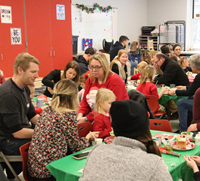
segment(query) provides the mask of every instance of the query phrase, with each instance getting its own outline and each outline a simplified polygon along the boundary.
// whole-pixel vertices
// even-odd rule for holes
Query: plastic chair
[[[170,122],[167,120],[153,119],[149,119],[150,125],[149,124],[149,129],[154,130],[164,131],[168,132],[172,132],[172,130]]]
[[[22,159],[22,164],[23,176],[25,181],[32,181],[32,178],[29,176],[27,166],[28,153],[29,145],[30,147],[30,142],[29,142],[25,144],[20,147],[20,152]]]
[[[155,96],[151,95],[145,95],[147,102],[150,108],[154,115],[155,116],[160,118],[167,112],[165,111],[159,111],[159,104],[158,100]]]
[[[90,131],[92,131],[93,126],[92,125],[90,122],[86,122],[78,124],[78,131],[80,139],[81,137],[85,137]]]
[[[7,166],[8,166],[10,170],[15,177],[17,181],[21,181],[20,179],[14,170],[9,162],[20,162],[22,161],[22,157],[19,155],[4,155],[2,151],[0,151],[0,162],[5,162]]]

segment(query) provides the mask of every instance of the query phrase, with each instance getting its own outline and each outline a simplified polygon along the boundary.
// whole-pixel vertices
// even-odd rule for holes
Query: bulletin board
[[[112,41],[112,39],[116,40],[118,38],[117,35],[117,9],[114,8],[108,12],[102,12],[95,10],[94,13],[88,13],[76,7],[76,5],[72,5],[72,35],[74,36],[78,36],[78,53],[82,53],[84,52],[82,44],[84,38],[85,39],[92,39],[92,47],[96,48],[98,50],[103,49],[102,44],[103,39],[106,39],[106,41]]]

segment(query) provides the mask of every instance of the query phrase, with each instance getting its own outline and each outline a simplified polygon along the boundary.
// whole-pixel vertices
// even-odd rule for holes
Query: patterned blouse
[[[34,134],[29,148],[28,155],[28,160],[27,164],[29,173],[31,177],[40,178],[47,178],[53,175],[45,168],[47,164],[66,156],[69,151],[73,153],[78,151],[84,149],[89,146],[89,141],[85,138],[79,138],[78,133],[77,125],[77,121],[75,112],[62,113],[62,114],[54,111],[48,106],[41,114],[35,127]]]
[[[4,81],[5,83],[5,78],[2,70],[0,70],[0,83],[1,85]]]

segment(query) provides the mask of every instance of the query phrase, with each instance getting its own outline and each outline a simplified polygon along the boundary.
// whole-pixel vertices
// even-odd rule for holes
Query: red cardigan
[[[158,94],[156,85],[151,82],[146,82],[148,83],[140,84],[138,85],[137,90],[144,94],[145,95],[153,95],[159,99],[159,95]]]
[[[93,131],[100,131],[99,138],[104,138],[110,136],[110,132],[112,131],[110,118],[110,114],[109,116],[106,116],[102,114],[98,114],[97,116],[94,116],[93,129]]]
[[[86,99],[86,97],[90,91],[90,90],[92,87],[96,87],[97,89],[104,88],[110,89],[115,94],[116,98],[116,100],[120,101],[121,100],[125,100],[129,99],[127,91],[125,87],[125,83],[120,76],[115,73],[110,73],[110,74],[107,79],[105,83],[99,84],[97,80],[94,83],[89,77],[86,82],[85,91],[82,99],[80,105],[80,109],[78,113],[83,113],[84,115],[89,115],[85,117],[87,117],[88,121],[90,121],[94,120],[94,115],[92,114],[88,114],[91,110],[88,103]]]
[[[200,108],[200,89],[199,87],[195,93],[193,107],[193,117],[194,123],[197,123],[197,129],[200,130],[200,110],[199,112]]]

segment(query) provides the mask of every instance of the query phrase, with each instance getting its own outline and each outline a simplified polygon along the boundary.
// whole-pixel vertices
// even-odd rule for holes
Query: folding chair
[[[30,181],[33,179],[29,176],[27,166],[28,153],[28,151],[30,144],[30,142],[29,142],[25,144],[20,147],[20,153],[22,158],[22,162],[23,176],[25,180],[26,181]]]
[[[20,154],[19,156],[17,155],[4,155],[2,151],[0,151],[0,162],[5,162],[7,166],[8,166],[10,170],[13,174],[15,176],[16,180],[21,181],[20,179],[14,170],[9,162],[22,162],[22,158]]]
[[[91,130],[92,132],[92,127],[93,127],[91,123],[89,122],[86,122],[78,124],[78,131],[80,139],[81,137],[85,137]]]
[[[167,112],[165,111],[159,111],[159,104],[158,100],[155,96],[151,95],[145,95],[147,102],[150,108],[154,115],[155,116],[161,118],[162,118],[162,116]]]
[[[172,130],[170,122],[167,120],[153,119],[149,119],[150,125],[149,124],[149,129],[154,130],[164,131],[168,132],[172,132]]]

